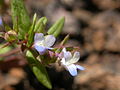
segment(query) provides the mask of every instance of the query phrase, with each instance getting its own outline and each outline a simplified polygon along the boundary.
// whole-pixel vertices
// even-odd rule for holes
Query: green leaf
[[[23,0],[11,0],[11,8],[12,16],[13,24],[13,28],[17,33],[18,31],[18,35],[19,39],[24,39],[25,38],[25,34],[28,32],[30,25],[30,20],[28,14],[24,5]]]
[[[11,27],[7,26],[9,25],[4,24],[5,30],[8,31],[12,30]]]
[[[12,51],[12,47],[8,46],[4,47],[5,48],[1,48],[2,47],[4,46],[4,44],[0,44],[0,48],[0,54],[4,54],[10,51],[11,49]],[[0,57],[0,61],[3,60],[3,57]]]
[[[69,38],[69,35],[67,35],[62,41],[60,44],[61,47],[60,47],[54,52],[60,53],[60,48],[67,42]]]
[[[79,50],[77,49],[79,48],[69,47],[65,47],[67,51]],[[57,48],[56,48],[53,50],[57,53],[60,53],[61,52],[63,48],[61,47]]]
[[[34,31],[37,33],[40,33],[44,31],[47,21],[47,18],[45,17],[43,17],[39,19],[36,24],[35,27]]]
[[[4,54],[13,49],[9,46],[6,47],[2,48],[0,48],[0,54]],[[4,44],[0,44],[0,47],[4,46],[2,45]]]
[[[34,40],[34,33],[35,35],[34,30],[35,26],[37,17],[36,12],[33,17],[33,21],[32,26],[31,26],[29,31],[28,34],[28,38],[27,47],[30,47],[32,44]]]
[[[29,63],[32,70],[35,75],[40,82],[45,86],[50,89],[52,88],[51,82],[50,81],[45,67],[36,59],[35,58],[33,54],[29,49],[26,53],[27,58],[28,62]]]
[[[60,44],[62,46],[68,41],[69,37],[69,35],[65,36],[65,37]]]
[[[54,35],[56,37],[60,34],[62,30],[64,25],[65,19],[63,16],[61,19],[60,19],[54,24],[53,25],[48,31],[47,33],[50,34]]]

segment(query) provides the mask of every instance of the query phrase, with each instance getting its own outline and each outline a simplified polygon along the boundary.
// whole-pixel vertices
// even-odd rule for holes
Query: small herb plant
[[[36,77],[43,85],[50,89],[52,88],[52,86],[48,75],[45,67],[51,64],[52,63],[56,63],[56,62],[60,63],[60,65],[64,66],[70,73],[72,76],[76,76],[77,74],[77,69],[82,70],[84,70],[84,67],[74,64],[75,63],[80,59],[80,53],[74,50],[74,47],[64,47],[65,42],[68,40],[69,36],[68,34],[61,42],[58,48],[53,47],[56,41],[57,36],[58,37],[62,30],[64,25],[65,19],[64,17],[57,21],[46,31],[45,28],[47,23],[47,19],[46,17],[42,17],[39,19],[38,19],[36,14],[34,14],[32,22],[31,22],[23,2],[23,0],[11,0],[11,10],[12,16],[13,26],[12,30],[9,26],[5,25],[4,26],[6,31],[7,32],[3,34],[2,32],[1,36],[7,41],[7,44],[4,46],[2,47],[5,47],[12,44],[17,45],[15,46],[20,45],[21,47],[21,51],[23,52],[27,59],[29,65]],[[0,24],[2,25],[3,23],[1,17],[0,18]],[[73,51],[73,50],[76,52],[72,55],[71,51]]]

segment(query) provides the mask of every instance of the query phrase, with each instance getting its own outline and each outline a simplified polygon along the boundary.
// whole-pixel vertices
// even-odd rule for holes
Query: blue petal
[[[46,48],[42,46],[38,46],[36,45],[34,46],[37,51],[41,54],[44,54],[46,50]]]
[[[79,65],[76,65],[76,68],[80,70],[85,70],[85,68]]]
[[[35,33],[34,39],[34,43],[39,42],[43,40],[44,40],[44,34],[42,33]]]
[[[77,69],[75,65],[74,64],[70,64],[72,65],[66,66],[68,70],[72,76],[76,76],[77,74]]]
[[[0,25],[2,25],[2,19],[0,15]]]

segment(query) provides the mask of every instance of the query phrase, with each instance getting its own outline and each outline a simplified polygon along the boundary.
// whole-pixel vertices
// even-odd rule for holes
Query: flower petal
[[[76,76],[77,74],[77,69],[75,65],[74,64],[70,64],[72,65],[66,66],[66,67],[72,76]]]
[[[62,58],[61,62],[63,66],[64,64],[65,66],[65,58]]]
[[[77,69],[81,70],[85,70],[85,68],[79,65],[76,65]]]
[[[64,49],[63,47],[62,52],[65,53],[67,52],[65,47]]]
[[[37,51],[41,54],[44,54],[46,50],[46,48],[42,46],[38,46],[36,45],[34,46]]]
[[[60,59],[64,58],[64,53],[66,53],[66,48],[63,48],[60,54],[59,53],[59,58],[62,58]]]
[[[44,40],[44,36],[43,33],[36,33],[34,37],[34,42],[37,43],[35,42],[39,42],[43,40]]]
[[[1,16],[0,17],[0,25],[2,25],[3,24]]]
[[[49,47],[50,47],[55,43],[56,39],[53,35],[49,35],[45,36],[44,46]]]
[[[72,63],[76,63],[80,58],[80,53],[79,52],[75,52],[73,56],[73,57],[70,62]]]
[[[67,63],[72,57],[72,56],[71,52],[67,51],[68,52],[64,53],[64,57]]]

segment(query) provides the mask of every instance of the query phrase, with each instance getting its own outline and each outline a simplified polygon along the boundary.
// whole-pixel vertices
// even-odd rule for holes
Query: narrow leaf
[[[65,36],[65,37],[60,44],[62,46],[68,41],[69,37],[69,35]]]
[[[12,50],[12,47],[8,46],[4,47],[4,44],[0,44],[0,61],[5,59],[3,58],[5,57],[1,57],[2,54],[6,54],[7,53],[11,50]],[[2,49],[2,47],[3,47],[3,48]]]
[[[52,88],[51,82],[50,81],[46,70],[44,66],[37,60],[35,58],[33,55],[33,54],[29,49],[26,53],[27,58],[28,62],[29,63],[32,70],[38,80],[45,86],[50,89]]]
[[[21,39],[24,39],[25,35],[28,31],[30,26],[30,20],[28,14],[24,5],[23,0],[11,0],[11,8],[12,16],[13,24],[13,28],[17,33],[18,31],[18,35],[20,36],[17,36]]]
[[[33,22],[28,33],[28,38],[27,47],[30,47],[32,45],[34,38],[34,30],[36,22],[37,16],[35,13],[33,17]]]
[[[47,33],[50,34],[52,34],[56,37],[60,34],[62,30],[64,25],[65,19],[63,16],[60,20],[59,20],[54,24],[53,25],[48,31]]]
[[[35,27],[34,31],[37,33],[40,33],[44,31],[47,21],[47,18],[45,17],[43,17],[39,19],[36,24]]]
[[[62,41],[60,44],[60,46],[55,52],[59,53],[62,46],[68,41],[69,37],[69,35],[67,35]]]
[[[13,49],[9,46],[7,46],[3,48],[0,48],[0,54],[4,54]],[[4,45],[5,44],[0,44],[0,47],[3,47]]]

